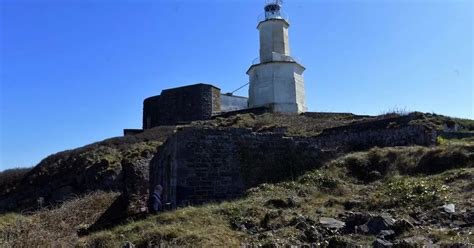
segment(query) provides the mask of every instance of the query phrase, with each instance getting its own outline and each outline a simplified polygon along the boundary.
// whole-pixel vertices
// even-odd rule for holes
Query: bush
[[[0,172],[0,195],[2,195],[11,192],[32,169],[33,168],[13,168],[15,169],[10,169]]]
[[[467,167],[474,167],[474,153],[469,152],[466,148],[460,147],[449,147],[446,149],[439,149],[431,150],[425,153],[421,158],[418,164],[412,171],[413,173],[432,174],[439,173],[451,169]]]
[[[9,214],[0,216],[0,244],[4,244],[7,247],[55,247],[74,246],[78,240],[77,232],[81,229],[86,228],[93,224],[105,211],[112,203],[119,194],[113,193],[96,192],[64,203],[59,208],[41,210],[29,216],[25,216],[16,214]]]
[[[390,172],[390,168],[396,164],[397,157],[397,153],[393,150],[381,148],[373,148],[367,152],[363,152],[350,154],[342,159],[340,162],[341,165],[347,168],[351,176],[356,177],[356,178],[365,182],[371,182],[380,179],[385,176]]]
[[[449,145],[431,148],[415,146],[411,147],[400,147],[374,148],[366,152],[360,152],[349,154],[334,161],[339,167],[346,168],[349,175],[365,182],[371,182],[386,177],[390,174],[418,175],[423,174],[427,175],[439,173],[452,169],[474,167],[474,147],[468,144],[466,145]]]
[[[306,174],[299,179],[298,182],[302,184],[316,186],[322,188],[328,189],[332,189],[336,188],[339,184],[339,181],[333,177],[330,176],[320,170],[317,170]]]
[[[444,185],[439,181],[435,180],[430,180],[418,178],[403,178],[388,182],[382,186],[381,190],[375,196],[380,200],[374,204],[382,203],[382,205],[393,207],[399,207],[404,206],[410,208],[418,206],[436,205],[441,204],[448,199],[448,186]]]

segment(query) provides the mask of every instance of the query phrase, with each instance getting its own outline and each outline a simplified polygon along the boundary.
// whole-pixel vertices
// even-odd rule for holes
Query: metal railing
[[[283,19],[287,22],[289,23],[289,17],[287,13],[283,11],[280,10],[279,13],[280,11],[279,15],[274,16],[270,17],[267,18],[266,14],[264,13],[260,14],[257,18],[257,23],[259,23],[268,19]]]

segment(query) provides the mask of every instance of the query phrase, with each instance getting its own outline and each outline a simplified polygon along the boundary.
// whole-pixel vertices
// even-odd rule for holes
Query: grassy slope
[[[96,190],[118,190],[122,187],[120,177],[123,161],[149,157],[154,155],[158,146],[164,142],[174,131],[174,126],[165,126],[151,129],[137,135],[111,138],[82,147],[53,154],[44,159],[36,166],[32,168],[9,170],[0,173],[0,201],[22,202],[19,211],[25,207],[35,207],[37,197],[45,197],[46,204],[51,204],[60,199],[54,199],[53,194],[62,187],[73,186],[75,194],[81,194]]]
[[[245,243],[256,245],[273,244],[302,244],[307,242],[305,235],[297,228],[295,220],[299,216],[316,221],[321,217],[334,217],[340,219],[349,203],[356,205],[350,210],[374,213],[389,212],[396,218],[407,218],[417,212],[435,213],[439,212],[438,207],[447,202],[454,203],[458,210],[474,210],[474,203],[469,200],[474,198],[473,192],[474,166],[474,143],[459,145],[448,144],[438,148],[408,147],[375,149],[365,152],[350,154],[329,163],[322,169],[308,172],[296,181],[273,184],[265,184],[249,190],[246,197],[235,201],[181,209],[127,224],[82,238],[80,243],[84,246],[116,246],[128,241],[140,246],[150,244],[210,246],[229,245],[236,246]],[[474,236],[465,233],[458,235],[445,228],[427,224],[414,229],[403,235],[408,236],[424,234],[439,243],[458,241],[474,243]],[[354,170],[360,166],[365,166],[368,171],[380,170],[380,179],[367,181],[364,175],[354,177]],[[371,243],[376,237],[350,234],[345,238],[361,244]],[[417,172],[418,167],[423,167],[426,160],[439,168],[428,174]],[[390,168],[385,168],[384,158],[390,160]],[[467,159],[459,160],[459,156]],[[380,158],[378,162],[374,157]]]
[[[68,202],[56,209],[41,211],[29,216],[9,214],[0,217],[0,238],[11,237],[1,243],[11,245],[41,246],[55,244],[89,246],[116,247],[129,241],[138,246],[153,244],[207,246],[237,246],[244,243],[257,245],[272,244],[302,244],[308,242],[304,233],[296,225],[298,217],[302,216],[307,220],[318,221],[320,217],[334,217],[340,219],[347,211],[348,202],[353,205],[351,211],[368,212],[372,213],[389,212],[396,218],[408,218],[415,213],[435,213],[429,218],[436,218],[437,208],[445,202],[453,202],[458,210],[473,210],[474,204],[468,200],[474,198],[473,192],[474,166],[474,142],[458,142],[431,148],[420,147],[376,148],[366,152],[353,153],[331,161],[319,170],[308,172],[297,180],[272,184],[264,184],[248,191],[246,197],[234,201],[184,208],[135,221],[79,238],[77,233],[81,228],[85,228],[92,224],[115,198],[118,194],[108,193],[98,193]],[[457,241],[474,242],[472,235],[464,234],[459,235],[442,226],[426,224],[407,232],[402,236],[425,235],[439,243]],[[343,238],[361,244],[371,243],[376,237],[350,234]],[[421,173],[418,169],[424,167],[426,162],[438,168],[428,173]],[[377,176],[367,178],[368,174]]]
[[[0,239],[0,243],[23,245],[65,244],[78,243],[84,246],[95,245],[115,246],[127,241],[142,245],[150,243],[209,245],[237,245],[243,243],[261,244],[274,243],[289,243],[296,244],[304,242],[303,234],[294,224],[294,219],[300,216],[317,221],[320,216],[336,217],[345,211],[344,206],[349,202],[356,202],[355,211],[367,211],[372,212],[389,211],[402,216],[422,211],[433,211],[445,201],[454,202],[459,209],[473,209],[472,203],[465,199],[473,199],[472,147],[474,143],[472,139],[468,142],[454,142],[444,141],[440,148],[409,147],[376,149],[370,151],[351,154],[335,160],[319,171],[308,172],[297,181],[263,185],[249,191],[247,197],[232,202],[185,208],[125,224],[112,229],[79,238],[77,231],[90,225],[117,195],[104,196],[108,201],[95,197],[86,196],[80,199],[92,206],[98,206],[89,212],[79,199],[62,205],[62,211],[46,210],[30,215],[7,214],[0,217]],[[269,129],[276,126],[287,126],[289,134],[312,135],[319,133],[323,129],[379,117],[356,117],[348,115],[337,115],[322,118],[313,116],[289,116],[282,114],[256,116],[249,114],[195,123],[191,125],[246,127],[256,130]],[[130,148],[151,142],[162,141],[169,135],[170,131],[158,128],[136,136],[115,138],[81,148],[52,155],[43,161],[43,166],[38,166],[26,176],[56,174],[55,162],[67,157],[90,153],[92,158],[100,160],[110,156],[113,160],[117,149],[121,156],[130,152]],[[419,228],[412,231],[430,233],[435,240],[472,240],[472,236],[456,236],[446,228],[423,229]],[[444,122],[454,120],[447,117],[426,114],[425,123],[441,130]],[[70,213],[75,208],[84,221],[74,221],[60,216]],[[371,242],[375,237],[351,235],[346,237],[362,243]],[[472,131],[473,121],[454,119],[456,123],[463,125],[466,131]],[[276,208],[275,203],[287,202],[288,197],[295,199],[296,204]],[[425,174],[421,174],[432,167],[440,168]],[[420,188],[428,194],[418,194]],[[49,219],[56,220],[55,225],[51,225]],[[108,152],[111,146],[115,152]],[[38,235],[46,237],[38,240]]]

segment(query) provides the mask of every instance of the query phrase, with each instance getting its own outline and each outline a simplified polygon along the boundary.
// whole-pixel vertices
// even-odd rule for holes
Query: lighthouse
[[[263,107],[267,107],[273,112],[300,113],[307,111],[305,96],[304,82],[303,73],[306,68],[291,57],[288,34],[289,23],[288,19],[281,10],[282,7],[281,0],[267,0],[264,9],[264,15],[257,27],[260,37],[260,56],[256,59],[247,72],[249,79],[249,108]]]

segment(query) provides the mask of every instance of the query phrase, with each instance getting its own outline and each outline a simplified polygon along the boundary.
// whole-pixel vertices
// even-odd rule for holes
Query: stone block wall
[[[163,90],[160,95],[148,98],[144,100],[143,115],[143,129],[148,129],[156,126],[167,125],[172,125],[189,122],[197,120],[206,120],[211,118],[213,113],[220,111],[220,89],[208,84],[196,84],[177,88]]]
[[[421,126],[383,126],[376,123],[366,123],[364,127],[347,127],[339,132],[329,130],[318,136],[310,137],[287,137],[280,133],[255,133],[248,129],[224,128],[184,128],[168,139],[160,149],[150,165],[150,188],[160,183],[164,188],[163,201],[171,203],[173,207],[191,204],[199,204],[211,201],[220,201],[236,198],[242,195],[247,188],[266,182],[274,182],[298,177],[302,173],[310,169],[317,168],[325,161],[344,151],[363,149],[377,146],[381,147],[403,145],[433,145],[436,132]]]

